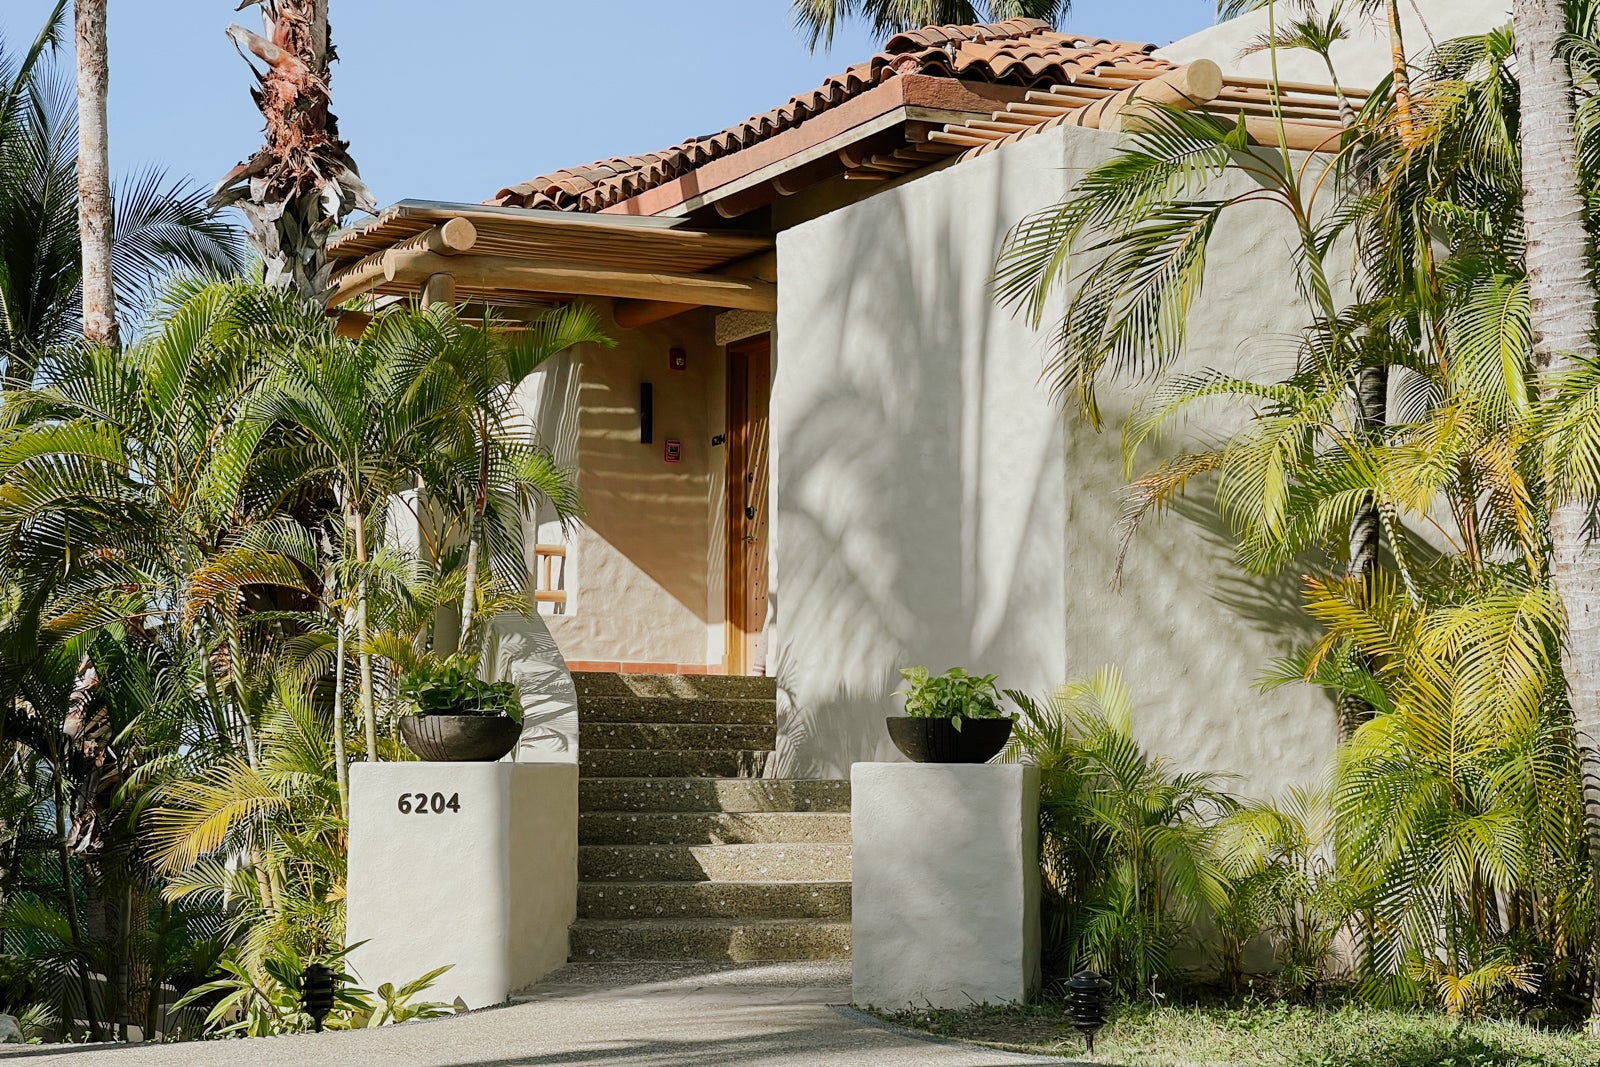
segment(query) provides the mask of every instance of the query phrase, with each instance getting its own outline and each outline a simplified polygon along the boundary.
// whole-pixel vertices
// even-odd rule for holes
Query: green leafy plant
[[[490,717],[505,716],[521,719],[517,688],[513,682],[488,682],[479,677],[477,658],[458,654],[439,660],[426,660],[400,678],[400,692],[413,704],[415,715],[469,715]]]
[[[896,692],[905,697],[905,713],[912,718],[949,718],[955,730],[960,730],[964,719],[994,719],[1007,717],[1000,705],[1001,696],[996,684],[997,675],[975,676],[960,668],[952,668],[940,675],[932,675],[926,667],[919,666],[900,670],[909,687]]]
[[[344,958],[356,945],[317,959],[301,958],[291,948],[266,957],[259,972],[252,972],[234,955],[218,961],[222,977],[190,990],[176,1003],[179,1009],[198,1004],[208,1007],[204,1027],[213,1036],[263,1037],[306,1032],[313,1028],[312,1019],[302,1011],[300,1001],[305,969],[312,962],[322,962],[335,970],[335,1004],[323,1027],[334,1030],[362,1029],[419,1019],[443,1017],[466,1009],[464,1003],[413,1001],[451,967],[441,967],[399,987],[384,982],[375,993],[356,986],[357,979],[345,970]]]

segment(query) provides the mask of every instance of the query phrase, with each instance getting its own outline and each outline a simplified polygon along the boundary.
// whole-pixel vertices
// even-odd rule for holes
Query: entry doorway
[[[771,389],[771,346],[770,333],[727,346],[727,626],[725,669],[729,675],[759,675],[765,673],[765,632],[768,604],[769,447],[769,413]]]

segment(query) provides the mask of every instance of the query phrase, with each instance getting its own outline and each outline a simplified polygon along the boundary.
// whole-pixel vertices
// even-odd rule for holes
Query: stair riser
[[[700,812],[850,812],[849,781],[665,778],[591,778],[580,780],[580,811]]]
[[[637,920],[673,918],[768,919],[828,919],[848,921],[851,913],[851,886],[848,882],[806,883],[786,883],[675,882],[669,883],[600,883],[579,885],[578,917],[592,919]]]
[[[770,750],[776,745],[776,729],[774,725],[748,724],[647,724],[584,722],[580,715],[579,738],[580,751],[585,747],[600,749],[638,749],[651,751],[676,750]]]
[[[653,777],[760,778],[771,751],[695,750],[667,751],[586,748],[579,746],[580,778]]]
[[[579,840],[582,845],[716,845],[801,843],[816,844],[850,844],[851,827],[849,814],[785,813],[689,813],[592,813],[580,815]]]
[[[584,882],[723,881],[789,881],[793,882],[846,881],[851,877],[850,846],[836,844],[796,845],[670,846],[580,846],[579,851],[579,879]]]
[[[724,699],[733,700],[752,699],[773,700],[776,696],[776,681],[769,678],[625,674],[578,672],[572,675],[580,703],[590,697],[667,697],[697,699]]]
[[[747,962],[778,960],[836,959],[850,956],[850,928],[848,924],[797,924],[776,929],[754,926],[707,929],[669,924],[631,924],[619,927],[594,927],[580,922],[571,929],[571,959],[575,962],[645,960],[694,960]]]
[[[692,723],[771,725],[776,721],[775,701],[771,699],[732,699],[639,697],[589,697],[581,699],[579,705],[579,722],[644,723],[687,724]]]

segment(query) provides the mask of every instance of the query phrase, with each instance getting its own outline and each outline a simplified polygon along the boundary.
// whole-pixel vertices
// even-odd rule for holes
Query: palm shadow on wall
[[[1010,530],[1032,531],[1006,544],[978,534],[992,469],[974,453],[993,431],[983,414],[994,372],[981,347],[962,340],[986,337],[996,309],[984,293],[1005,224],[1001,192],[1005,161],[997,160],[993,198],[984,205],[972,200],[964,219],[915,220],[900,197],[879,197],[872,225],[853,226],[836,260],[851,265],[822,297],[830,313],[811,321],[834,336],[805,339],[810,352],[824,345],[847,355],[825,382],[805,381],[810,403],[789,421],[776,455],[778,569],[774,605],[779,637],[775,667],[781,699],[777,770],[781,776],[819,777],[847,771],[808,741],[826,736],[826,750],[894,758],[881,718],[896,711],[897,668],[923,662],[935,669],[960,665],[999,671],[1040,640],[1030,622],[1057,608],[1052,593],[1060,584],[1060,531],[1039,532],[1042,499],[1034,495]],[[1040,436],[1032,453],[1004,457],[1005,465],[1036,485],[1059,466],[1060,426]],[[970,227],[985,226],[991,238],[986,254],[955,254],[972,246]],[[779,324],[778,389],[787,383],[784,348],[794,343]],[[950,251],[948,255],[924,256],[895,235],[911,233],[918,226],[918,246]],[[838,680],[819,691],[817,677]]]

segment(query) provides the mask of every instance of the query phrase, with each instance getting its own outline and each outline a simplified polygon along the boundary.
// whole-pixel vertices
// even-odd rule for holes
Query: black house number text
[[[432,814],[459,813],[460,809],[459,793],[452,794],[448,799],[440,792],[429,793],[418,792],[414,793],[400,793],[397,805],[399,813],[425,815]]]

